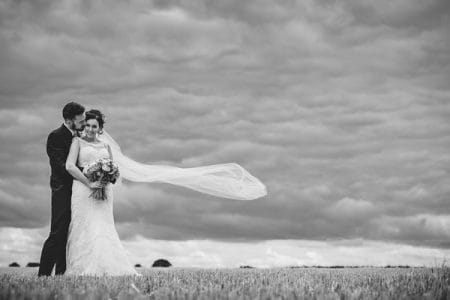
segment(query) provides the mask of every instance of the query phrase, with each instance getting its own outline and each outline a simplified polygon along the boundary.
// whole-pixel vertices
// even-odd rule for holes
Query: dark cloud
[[[72,98],[91,108],[100,108],[107,116],[106,129],[117,139],[125,153],[141,162],[169,164],[185,167],[228,162],[238,162],[268,185],[269,196],[252,202],[227,201],[164,184],[127,184],[125,190],[117,194],[115,209],[118,228],[123,238],[131,239],[137,235],[160,240],[215,239],[254,241],[273,239],[368,239],[447,248],[450,211],[448,207],[450,126],[449,88],[450,70],[449,8],[446,1],[398,1],[283,1],[195,1],[134,1],[103,4],[84,1],[2,1],[0,5],[0,161],[0,226],[41,228],[49,223],[48,159],[44,151],[47,134],[61,123],[61,107]]]
[[[408,29],[412,28],[421,31],[428,30],[445,25],[449,25],[450,4],[444,0],[436,0],[427,2],[417,1],[379,1],[375,3],[368,1],[354,1],[350,4],[345,5],[353,13],[355,24],[365,24],[369,26],[379,26],[383,25],[399,29]]]

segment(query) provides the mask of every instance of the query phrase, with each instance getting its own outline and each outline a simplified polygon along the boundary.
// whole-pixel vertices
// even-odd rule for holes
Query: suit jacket
[[[50,185],[52,189],[57,189],[64,185],[71,185],[73,182],[73,177],[67,171],[65,166],[67,157],[71,146],[73,136],[71,132],[63,125],[50,133],[47,139],[47,153],[49,157],[51,169]]]

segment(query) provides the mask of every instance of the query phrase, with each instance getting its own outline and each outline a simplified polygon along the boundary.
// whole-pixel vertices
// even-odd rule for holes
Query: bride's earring
[[[101,128],[98,132],[98,136],[99,135],[103,134],[103,130]]]

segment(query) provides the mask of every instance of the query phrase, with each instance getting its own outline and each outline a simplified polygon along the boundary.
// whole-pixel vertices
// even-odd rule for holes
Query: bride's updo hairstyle
[[[105,118],[104,114],[100,113],[102,112],[96,109],[92,109],[88,111],[86,111],[85,116],[85,121],[87,121],[91,119],[96,119],[99,125],[99,129],[100,129],[99,133],[100,135],[103,131],[103,126],[105,122]]]

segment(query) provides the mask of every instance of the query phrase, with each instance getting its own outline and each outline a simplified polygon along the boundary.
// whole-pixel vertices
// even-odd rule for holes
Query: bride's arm
[[[109,156],[110,160],[113,160],[113,157],[110,145],[106,144],[108,152],[109,152]]]
[[[73,177],[81,182],[85,185],[90,188],[97,188],[101,187],[99,182],[90,182],[88,179],[80,170],[76,165],[80,147],[78,138],[74,138],[72,141],[71,147],[66,161],[66,169]]]

